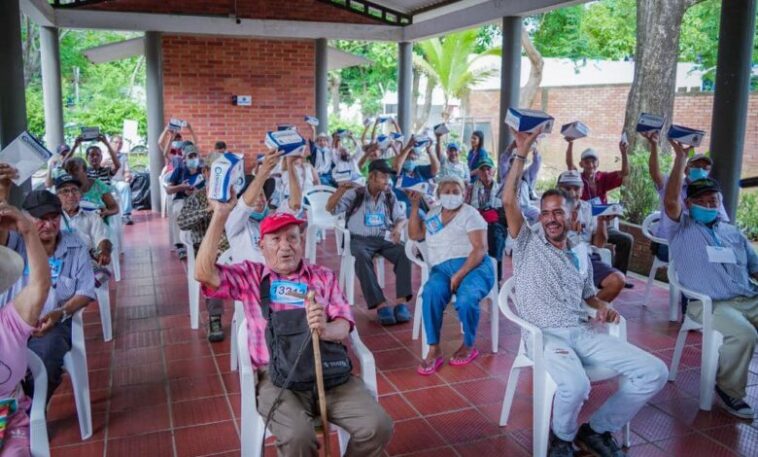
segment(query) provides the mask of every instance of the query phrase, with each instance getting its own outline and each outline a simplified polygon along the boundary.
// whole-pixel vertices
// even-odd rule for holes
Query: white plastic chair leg
[[[660,266],[660,262],[657,257],[654,256],[653,263],[649,272],[648,277],[646,284],[644,296],[642,306],[646,307],[649,302],[652,289],[657,271]]]
[[[669,375],[668,380],[673,382],[676,379],[678,368],[683,350],[686,340],[687,335],[689,331],[686,327],[686,322],[685,322],[679,332],[677,338],[671,364],[669,371]]]
[[[81,436],[82,440],[89,439],[93,433],[90,394],[86,354],[81,317],[74,317],[72,333],[72,348],[64,357],[64,367],[70,376],[76,404]]]
[[[193,330],[199,328],[199,311],[200,291],[200,287],[198,282],[193,279],[188,280],[189,294],[189,301],[190,323]]]
[[[719,349],[723,342],[723,337],[721,333],[716,331],[712,331],[712,335],[708,339],[705,334],[702,351],[702,360],[700,386],[700,409],[706,411],[711,411],[715,390],[716,378],[718,369]]]
[[[378,283],[380,287],[384,288],[385,284],[385,263],[383,257],[376,257],[374,260],[376,274]]]
[[[677,322],[679,319],[679,312],[681,296],[679,289],[671,285],[669,287],[669,322]]]
[[[416,300],[416,304],[414,310],[413,323],[412,336],[412,340],[417,340],[420,334],[423,309],[423,284],[417,292]]]
[[[30,425],[30,449],[32,457],[50,457],[49,441],[45,414],[47,391],[47,374],[42,360],[32,351],[27,349],[28,366],[33,375],[35,396],[32,400],[31,410],[29,415]]]
[[[317,234],[318,230],[316,226],[309,225],[306,230],[306,240],[305,251],[306,259],[310,262],[308,263],[314,264],[316,260],[316,256]]]
[[[343,428],[337,427],[339,447],[340,449],[340,456],[346,455],[348,443],[349,445],[350,435]]]
[[[109,285],[108,281],[96,289],[96,296],[99,308],[102,328],[104,341],[108,342],[112,340],[112,324],[110,302]]]
[[[515,362],[512,366],[508,377],[499,423],[500,426],[506,426],[508,422],[509,416],[519,379],[521,370],[525,367],[518,367]]]
[[[422,322],[421,329],[422,351],[422,358],[424,359],[428,356],[430,348],[427,339],[427,335]]]
[[[234,301],[234,311],[231,328],[231,340],[230,357],[231,371],[237,371],[238,367],[238,338],[235,336],[238,334],[239,326],[244,317],[242,307],[242,303],[238,301]]]
[[[533,455],[536,457],[547,457],[551,415],[553,399],[556,391],[556,384],[545,372],[545,385],[540,393],[535,385],[533,409],[534,419],[533,444]]]

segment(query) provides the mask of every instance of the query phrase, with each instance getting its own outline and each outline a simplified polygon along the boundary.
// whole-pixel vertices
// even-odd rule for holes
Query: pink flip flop
[[[429,376],[437,372],[441,368],[444,363],[444,359],[441,355],[440,357],[436,358],[432,366],[427,368],[420,366],[417,369],[417,374],[424,376]]]
[[[470,363],[478,357],[479,353],[478,349],[474,348],[465,359],[459,359],[451,358],[449,361],[449,365],[454,366],[464,366]]]

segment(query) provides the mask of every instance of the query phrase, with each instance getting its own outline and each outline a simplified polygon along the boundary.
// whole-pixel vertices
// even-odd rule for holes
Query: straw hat
[[[21,276],[24,269],[24,263],[22,257],[14,251],[4,246],[0,246],[0,293],[4,292],[14,285]]]

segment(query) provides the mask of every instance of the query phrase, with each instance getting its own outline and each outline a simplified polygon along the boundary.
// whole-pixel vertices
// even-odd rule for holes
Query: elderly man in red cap
[[[359,457],[381,456],[392,435],[392,421],[374,399],[361,380],[349,374],[351,366],[342,343],[355,325],[351,309],[339,287],[334,273],[326,267],[303,263],[304,237],[301,227],[305,222],[288,213],[275,213],[264,218],[260,224],[260,246],[265,263],[246,261],[226,266],[216,264],[218,246],[226,220],[237,202],[233,199],[227,203],[211,202],[215,206],[213,216],[198,253],[195,278],[203,284],[204,293],[209,297],[242,301],[247,322],[249,352],[258,376],[257,393],[258,412],[265,418],[275,408],[268,427],[277,438],[276,444],[280,456],[318,456],[318,445],[313,420],[318,414],[311,349],[306,346],[311,331],[316,331],[320,336],[330,421],[349,432],[351,437],[345,455]],[[316,293],[313,301],[306,299],[310,292]]]

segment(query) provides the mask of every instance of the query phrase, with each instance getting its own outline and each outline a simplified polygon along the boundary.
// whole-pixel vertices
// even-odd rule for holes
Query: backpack
[[[310,354],[305,354],[298,360],[300,350],[307,351],[312,350],[311,332],[308,323],[305,309],[294,309],[275,312],[271,310],[270,283],[270,275],[261,280],[260,291],[262,314],[267,320],[265,335],[270,357],[268,370],[272,383],[277,387],[297,391],[316,391],[314,357]],[[338,342],[320,340],[320,346],[325,390],[345,384],[352,375],[352,365],[345,346]],[[289,376],[290,382],[286,383]]]

